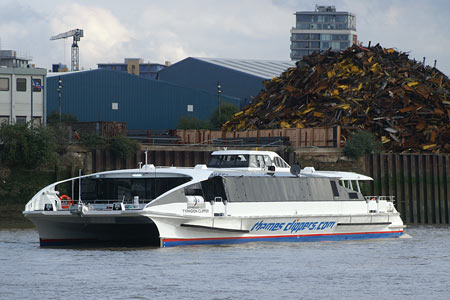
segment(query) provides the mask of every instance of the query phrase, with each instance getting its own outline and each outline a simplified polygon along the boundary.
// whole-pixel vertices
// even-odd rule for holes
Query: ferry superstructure
[[[274,152],[264,151],[213,151],[209,165],[198,165],[193,168],[162,167],[146,164],[136,169],[109,171],[80,176],[51,184],[37,193],[26,205],[24,215],[32,221],[39,231],[41,246],[86,243],[100,243],[151,245],[166,247],[205,244],[223,244],[268,241],[294,242],[375,238],[392,238],[401,236],[405,227],[394,205],[392,196],[364,196],[361,191],[360,182],[373,180],[367,176],[351,172],[317,171],[313,168],[300,169],[298,165],[291,167]]]

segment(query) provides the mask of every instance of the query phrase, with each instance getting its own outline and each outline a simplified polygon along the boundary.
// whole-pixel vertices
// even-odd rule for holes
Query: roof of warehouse
[[[206,58],[192,57],[195,59],[210,63],[227,68],[242,72],[256,76],[266,79],[270,79],[274,77],[278,77],[282,72],[291,67],[295,67],[295,62],[291,61],[262,60],[238,59],[211,58]]]

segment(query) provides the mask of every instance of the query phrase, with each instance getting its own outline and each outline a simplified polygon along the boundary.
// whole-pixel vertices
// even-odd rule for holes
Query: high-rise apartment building
[[[326,50],[330,48],[334,51],[344,50],[352,45],[357,43],[356,24],[355,17],[352,13],[346,12],[337,12],[335,6],[316,6],[315,11],[310,11],[296,12],[296,26],[291,29],[291,60],[300,60],[303,56]]]

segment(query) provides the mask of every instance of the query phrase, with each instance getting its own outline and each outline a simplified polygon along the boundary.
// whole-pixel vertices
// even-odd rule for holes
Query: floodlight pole
[[[59,121],[61,124],[62,119],[61,108],[61,102],[62,86],[62,81],[60,76],[59,75],[58,82],[58,88],[57,88],[59,100]]]
[[[219,118],[219,122],[221,122],[221,114],[220,99],[221,90],[221,86],[219,81],[217,81],[217,87],[218,103],[218,108]]]

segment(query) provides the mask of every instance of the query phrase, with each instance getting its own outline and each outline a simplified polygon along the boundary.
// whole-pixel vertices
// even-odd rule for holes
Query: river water
[[[172,248],[161,248],[52,249],[39,247],[37,231],[33,229],[15,230],[0,230],[0,299],[222,299],[450,299],[450,227],[416,227],[407,229],[408,238],[354,241],[298,243],[255,243],[226,246],[196,246]]]

